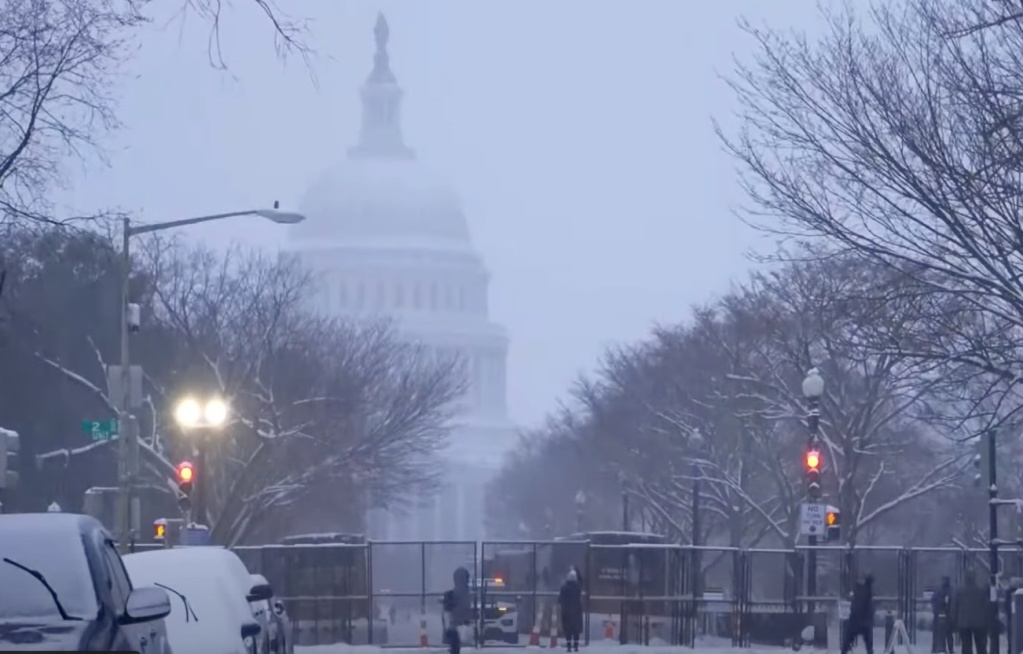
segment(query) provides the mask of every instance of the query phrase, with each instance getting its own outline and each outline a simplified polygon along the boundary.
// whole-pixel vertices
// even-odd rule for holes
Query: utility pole
[[[987,452],[987,476],[989,499],[989,540],[990,598],[991,623],[989,631],[990,635],[990,652],[999,653],[1000,640],[998,630],[999,619],[998,596],[999,565],[998,546],[998,509],[997,464],[997,446],[996,431],[988,430],[983,437],[986,442],[982,442],[981,447]]]

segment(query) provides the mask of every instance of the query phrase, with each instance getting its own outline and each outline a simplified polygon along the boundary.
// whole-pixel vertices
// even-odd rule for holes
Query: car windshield
[[[35,534],[31,531],[5,529],[0,525],[0,559],[8,559],[40,573],[51,587],[68,615],[77,618],[87,618],[97,615],[98,608],[90,570],[81,540],[47,529]],[[0,561],[0,620],[7,621],[22,619],[61,619],[60,611],[46,585],[20,567]]]

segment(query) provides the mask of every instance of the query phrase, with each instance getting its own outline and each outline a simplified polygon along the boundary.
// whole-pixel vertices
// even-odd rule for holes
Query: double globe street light
[[[194,448],[197,460],[194,472],[195,479],[193,487],[191,476],[187,480],[192,487],[195,498],[193,520],[203,525],[206,518],[208,491],[211,478],[208,461],[209,432],[222,430],[228,422],[230,411],[226,401],[216,396],[203,399],[192,396],[188,396],[181,399],[174,408],[174,419],[185,434],[198,433]],[[191,502],[185,501],[184,507],[192,508]]]

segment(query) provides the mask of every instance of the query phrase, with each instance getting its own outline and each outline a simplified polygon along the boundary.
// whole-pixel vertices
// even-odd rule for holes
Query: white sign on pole
[[[800,524],[800,534],[808,536],[820,536],[825,535],[827,506],[823,504],[804,503],[801,505]]]

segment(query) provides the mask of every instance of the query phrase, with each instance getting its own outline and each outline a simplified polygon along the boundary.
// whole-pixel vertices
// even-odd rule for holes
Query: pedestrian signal
[[[834,541],[839,540],[841,535],[840,518],[840,513],[836,510],[828,510],[825,515],[826,532],[828,541]]]
[[[164,519],[159,519],[154,522],[154,540],[159,541],[165,540],[166,536],[166,532],[167,524]]]
[[[178,464],[176,469],[177,477],[177,483],[180,490],[186,495],[190,493],[193,487],[194,475],[194,468],[191,462],[185,461]]]

